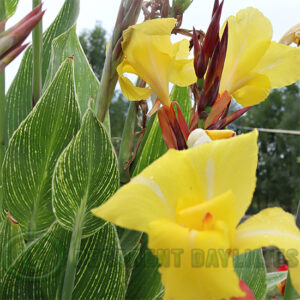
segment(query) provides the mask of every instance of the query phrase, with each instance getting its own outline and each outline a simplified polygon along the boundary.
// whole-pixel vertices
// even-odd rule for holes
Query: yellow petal
[[[205,214],[209,213],[213,218],[215,220],[221,221],[227,224],[229,232],[230,240],[232,240],[236,227],[239,221],[237,214],[237,209],[236,200],[231,190],[215,198],[210,201],[207,201],[201,204],[178,211],[177,216],[177,224],[183,224],[187,227],[199,230],[203,230],[201,221],[205,215]]]
[[[143,231],[145,231],[149,223],[155,220],[163,218],[175,220],[176,216],[177,201],[181,198],[197,203],[201,200],[201,191],[202,187],[193,168],[186,159],[184,153],[176,150],[169,150],[166,154],[154,162],[126,185],[119,189],[115,195],[107,202],[98,208],[92,211],[95,215],[123,227]]]
[[[166,154],[157,160],[144,170],[128,184],[124,186],[107,202],[93,211],[95,215],[123,227],[144,231],[148,223],[163,218],[171,220],[176,220],[176,210],[195,206],[231,190],[236,198],[238,219],[242,218],[251,201],[255,185],[255,174],[257,162],[257,131],[248,134],[241,135],[231,139],[221,140],[184,151],[169,150]]]
[[[251,250],[269,246],[274,246],[284,250],[284,256],[289,262],[291,277],[293,285],[297,292],[300,293],[300,266],[299,262],[300,246],[300,230],[296,227],[294,216],[285,212],[280,208],[269,208],[262,211],[256,215],[250,218],[239,226],[237,229],[235,237],[235,242],[233,247],[239,249],[241,253],[248,250]]]
[[[187,59],[190,53],[189,48],[189,41],[186,39],[184,39],[180,41],[175,43],[172,45],[173,49],[173,54],[176,60],[182,60]]]
[[[270,46],[254,70],[256,72],[265,75],[269,78],[271,84],[271,88],[280,88],[294,83],[300,79],[300,49],[293,47],[279,44],[273,41]]]
[[[177,20],[173,18],[163,18],[161,19],[157,19],[149,20],[145,22],[131,26],[123,32],[123,45],[125,42],[125,44],[130,40],[132,32],[137,31],[139,31],[145,34],[150,35],[165,35],[170,36],[171,33],[176,24]]]
[[[267,76],[259,74],[251,74],[250,76],[249,74],[249,79],[245,81],[241,87],[234,92],[232,94],[233,98],[239,103],[245,107],[255,105],[265,100],[266,99],[270,92],[271,86],[269,78]]]
[[[205,130],[206,134],[213,140],[225,139],[233,137],[236,135],[234,131],[230,130]]]
[[[196,82],[197,78],[194,69],[193,61],[191,60],[179,60],[175,61],[170,72],[170,81],[175,84],[182,87],[190,85]]]
[[[243,85],[243,82],[247,81],[250,72],[257,64],[268,48],[272,37],[272,26],[269,20],[257,9],[249,7],[238,12],[236,16],[232,16],[227,20],[229,25],[228,42],[228,46],[226,58],[221,80],[220,89],[221,93],[226,90],[231,94],[233,93]]]
[[[169,94],[169,73],[173,59],[170,55],[172,52],[172,46],[169,36],[150,36],[138,31],[133,33],[131,40],[127,47],[123,50],[128,61],[135,70],[139,77],[149,84],[149,85],[156,94],[163,105],[170,105]],[[165,49],[163,53],[162,48]]]
[[[146,99],[150,97],[152,93],[151,89],[147,87],[145,88],[137,87],[127,78],[122,74],[127,73],[137,74],[136,73],[136,72],[128,62],[125,58],[117,68],[117,70],[119,77],[119,81],[121,88],[122,92],[127,99],[136,101]]]
[[[173,47],[173,53],[174,59],[173,64],[170,71],[169,77],[171,82],[179,86],[187,86],[192,84],[196,82],[197,78],[195,72],[193,63],[193,59],[187,59],[189,55],[189,41],[185,39],[172,45]]]
[[[251,202],[256,182],[256,173],[258,149],[257,144],[257,130],[247,134],[228,139],[219,140],[184,151],[198,174],[199,181],[204,185],[203,196],[204,201],[212,199],[219,196],[228,191],[231,190],[236,200],[237,207],[238,219],[242,218]]]
[[[239,289],[239,280],[234,271],[232,259],[228,254],[229,242],[226,234],[222,230],[222,226],[220,230],[210,231],[201,231],[191,230],[169,221],[165,220],[159,220],[150,224],[148,229],[149,243],[149,247],[160,260],[161,266],[159,270],[162,275],[162,282],[165,287],[164,300],[217,300],[243,296],[243,292]]]

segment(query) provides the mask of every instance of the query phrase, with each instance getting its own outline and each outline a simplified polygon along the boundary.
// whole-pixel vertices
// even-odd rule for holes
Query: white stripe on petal
[[[212,159],[210,157],[207,162],[206,170],[207,186],[207,193],[208,199],[206,200],[210,200],[213,199],[214,193],[214,188],[215,172],[214,163]]]
[[[253,231],[245,232],[237,234],[236,238],[239,239],[241,239],[251,237],[262,236],[271,235],[278,236],[289,237],[300,242],[300,238],[298,236],[285,232],[284,232],[277,230],[256,230],[258,231]]]
[[[155,194],[161,199],[170,211],[174,214],[174,209],[171,207],[162,191],[158,185],[152,180],[148,178],[143,178],[145,177],[137,176],[139,177],[135,177],[132,181],[132,183],[141,184],[146,186],[152,189]]]

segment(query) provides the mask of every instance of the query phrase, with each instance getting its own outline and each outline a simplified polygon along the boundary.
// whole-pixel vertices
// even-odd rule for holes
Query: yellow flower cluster
[[[164,299],[182,300],[186,299],[215,300],[245,296],[239,285],[239,279],[234,270],[233,261],[234,255],[267,246],[275,246],[282,250],[287,260],[291,260],[290,273],[292,282],[296,290],[300,294],[300,265],[288,252],[290,248],[300,252],[300,231],[295,224],[294,217],[279,208],[268,208],[240,223],[252,200],[256,182],[256,171],[258,155],[257,131],[235,137],[233,132],[226,131],[219,135],[217,131],[212,133],[201,131],[201,142],[196,135],[190,137],[189,143],[194,147],[184,151],[170,150],[120,189],[108,202],[93,210],[94,215],[125,228],[146,232],[149,238],[149,247],[156,255],[163,248],[178,257],[168,265],[161,264],[160,271],[165,289]],[[256,104],[264,100],[272,88],[277,88],[296,82],[300,77],[300,49],[272,42],[272,25],[257,9],[247,8],[227,20],[229,28],[228,49],[221,81],[220,92],[228,91],[240,104],[247,106]],[[153,91],[164,105],[170,105],[168,86],[170,81],[178,85],[188,85],[196,81],[192,60],[187,59],[189,53],[188,42],[184,41],[174,44],[170,43],[170,34],[175,24],[175,19],[159,19],[132,26],[124,32],[124,40],[122,44],[125,58],[118,68],[119,80],[123,92],[128,99],[133,100],[146,99]],[[145,88],[135,87],[123,73],[133,73],[142,78],[149,86]]]

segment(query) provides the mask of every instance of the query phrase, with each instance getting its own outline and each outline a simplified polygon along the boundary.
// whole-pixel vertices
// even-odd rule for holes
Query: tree
[[[79,37],[80,42],[87,57],[91,65],[94,72],[99,80],[101,79],[102,72],[104,64],[107,40],[106,39],[106,31],[102,28],[100,23],[97,23],[93,30],[86,30],[81,33]]]
[[[280,206],[289,211],[295,213],[297,208],[300,197],[300,164],[296,162],[300,152],[300,136],[284,134],[260,132],[259,137],[259,160],[257,174],[257,185],[252,205],[249,210],[250,214],[256,212],[262,208],[273,206]],[[300,130],[300,93],[299,86],[295,84],[280,90],[273,90],[267,100],[249,111],[246,116],[242,117],[234,124],[237,128],[250,127],[255,127],[275,129]],[[244,129],[238,129],[243,132],[247,132]]]
[[[83,49],[90,63],[95,74],[100,81],[104,65],[107,41],[106,36],[106,31],[102,27],[100,23],[97,23],[93,30],[86,30],[80,34],[79,38]],[[120,144],[120,139],[122,135],[123,127],[129,103],[120,92],[116,91],[113,99],[110,106],[110,110],[111,130],[112,140],[116,150],[118,151]]]

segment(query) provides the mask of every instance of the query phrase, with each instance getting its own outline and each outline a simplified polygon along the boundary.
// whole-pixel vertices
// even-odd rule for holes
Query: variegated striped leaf
[[[4,208],[10,211],[12,216],[20,223],[25,232],[37,231],[47,229],[54,220],[54,216],[52,211],[51,194],[51,181],[54,168],[59,156],[79,129],[80,125],[80,113],[74,86],[73,67],[73,60],[69,57],[60,68],[51,84],[33,110],[21,124],[12,137],[4,160],[3,173],[3,180]]]
[[[0,21],[5,20],[3,19],[7,19],[10,17],[15,13],[17,6],[19,2],[19,0],[1,0],[0,3]]]
[[[267,284],[266,269],[263,254],[261,249],[257,249],[259,250],[250,251],[246,253],[234,257],[234,264],[236,272],[241,280],[243,280],[249,287],[252,291],[255,296],[255,299],[260,300],[264,300],[266,294],[267,288]]]
[[[49,68],[44,86],[44,90],[48,86],[60,65],[67,57],[72,56],[74,57],[74,63],[75,85],[78,98],[82,114],[87,110],[88,106],[88,102],[90,98],[96,99],[99,86],[99,82],[92,69],[86,57],[82,48],[79,40],[76,34],[76,25],[75,25],[55,39],[52,44],[51,55],[49,66]],[[109,114],[107,114],[104,124],[108,132],[110,133],[110,127]]]
[[[58,37],[52,42],[51,56],[48,73],[44,87],[48,85],[52,80],[56,72],[60,65],[66,58],[70,56],[74,56],[74,63],[75,85],[82,114],[87,110],[88,106],[88,102],[90,98],[96,98],[99,87],[99,82],[92,70],[86,57],[83,51],[78,38],[76,34],[76,26],[74,26]]]
[[[4,275],[7,270],[13,263],[18,256],[23,250],[25,248],[25,244],[22,232],[19,224],[7,213],[6,217],[5,217],[0,226],[0,284]]]
[[[271,289],[272,288],[277,285],[283,281],[287,279],[288,272],[287,271],[283,271],[281,272],[276,272],[268,273],[266,274],[267,278],[267,290]]]
[[[68,230],[73,231],[75,225],[81,230],[84,237],[92,234],[98,230],[104,225],[104,221],[92,215],[90,211],[91,209],[100,205],[116,192],[119,184],[119,176],[118,172],[117,159],[110,140],[104,127],[97,119],[91,109],[88,109],[83,119],[81,129],[73,140],[65,150],[58,161],[54,174],[53,183],[53,204],[54,214],[63,227]]]
[[[146,300],[157,300],[162,298],[163,292],[163,286],[161,282],[161,276],[158,270],[159,266],[159,262],[156,256],[154,256],[147,246],[148,240],[147,236],[144,234],[141,241],[141,249],[139,254],[135,261],[135,262],[126,294],[126,300]]]
[[[27,249],[20,255],[13,265],[6,273],[4,277],[0,295],[0,299],[16,299],[29,300],[52,299],[61,299],[62,285],[66,266],[68,251],[70,244],[71,236],[71,232],[64,230],[58,223],[54,223],[47,233],[29,245]],[[118,242],[115,229],[112,224],[107,224],[95,234],[83,240],[81,244],[78,265],[73,292],[72,299],[107,299],[118,300],[124,299],[124,264],[122,254],[118,249]]]
[[[8,139],[6,139],[6,143],[13,133],[18,127],[19,125],[26,117],[30,113],[32,105],[32,47],[30,46],[25,53],[19,68],[19,70],[6,96],[7,106],[7,123]],[[73,26],[79,13],[79,8],[80,0],[66,0],[59,14],[51,25],[43,35],[43,51],[42,78],[44,84],[49,65],[52,40]]]

